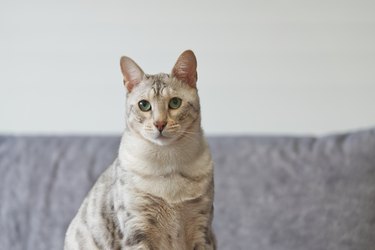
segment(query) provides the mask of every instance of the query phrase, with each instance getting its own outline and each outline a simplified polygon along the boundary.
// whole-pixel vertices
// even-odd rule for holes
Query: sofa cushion
[[[375,249],[375,129],[361,132],[317,138],[263,137],[212,138],[211,143],[216,163],[216,207],[215,224],[221,249],[282,250],[364,250]]]
[[[286,137],[266,136],[210,137],[209,141],[215,162],[215,179],[216,185],[214,225],[220,249],[281,250],[372,249],[375,245],[375,128],[351,133],[321,137]],[[62,249],[65,230],[86,194],[98,176],[115,158],[119,143],[119,136],[69,136],[65,137],[53,136],[44,137],[28,136],[0,136],[0,245],[2,249],[25,250]]]

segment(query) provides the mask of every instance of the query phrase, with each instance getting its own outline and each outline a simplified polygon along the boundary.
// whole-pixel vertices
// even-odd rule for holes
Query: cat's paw
[[[193,250],[215,250],[215,247],[214,246],[210,244],[211,245],[206,244],[198,243],[196,245],[195,243]]]

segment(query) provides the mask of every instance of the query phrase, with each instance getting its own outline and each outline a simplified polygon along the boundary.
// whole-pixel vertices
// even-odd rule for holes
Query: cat
[[[83,202],[77,214],[67,228],[64,250],[89,249],[107,249],[190,250],[216,249],[216,240],[212,229],[214,185],[213,178],[213,163],[210,151],[201,127],[200,103],[197,91],[197,63],[195,55],[190,49],[180,55],[170,74],[161,73],[154,75],[145,74],[141,68],[129,57],[122,57],[120,61],[126,92],[126,123],[117,157],[113,163],[99,178]]]

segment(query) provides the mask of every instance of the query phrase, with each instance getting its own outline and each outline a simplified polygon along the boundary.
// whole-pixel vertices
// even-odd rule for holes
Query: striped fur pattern
[[[83,202],[77,214],[72,221],[67,231],[65,241],[65,250],[88,249],[92,250],[103,249],[132,249],[165,250],[171,249],[182,250],[216,249],[215,237],[212,230],[214,185],[213,180],[213,165],[210,152],[202,131],[199,100],[196,87],[197,76],[196,71],[196,60],[192,51],[185,51],[178,59],[171,74],[146,75],[134,61],[127,57],[121,58],[121,67],[127,92],[126,109],[126,124],[117,159],[113,163],[99,178]],[[171,108],[169,104],[171,99],[176,97],[183,100],[178,108]],[[151,109],[143,112],[138,103],[143,100],[149,101]]]

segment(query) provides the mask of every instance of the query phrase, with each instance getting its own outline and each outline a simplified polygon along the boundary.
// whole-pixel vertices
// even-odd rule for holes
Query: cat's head
[[[197,76],[196,68],[197,64],[195,56],[193,52],[189,50],[182,53],[175,64],[170,74],[166,74],[162,73],[154,75],[145,74],[141,68],[131,59],[125,56],[121,58],[121,68],[124,78],[124,82],[127,92],[126,111],[127,119],[127,128],[133,133],[159,145],[168,145],[183,138],[193,139],[197,133],[200,133],[200,110],[199,99],[196,88]]]

